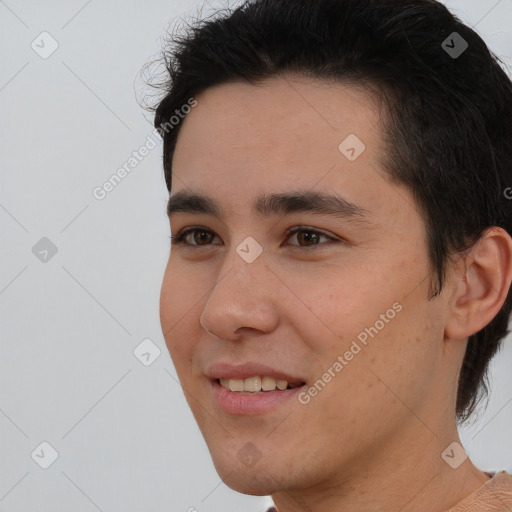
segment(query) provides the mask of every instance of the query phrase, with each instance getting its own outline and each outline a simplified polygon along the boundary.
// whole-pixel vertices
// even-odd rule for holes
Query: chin
[[[257,461],[248,466],[236,459],[228,456],[226,451],[218,454],[212,453],[212,458],[216,471],[226,485],[237,492],[244,494],[258,496],[267,496],[282,489],[281,477],[273,466],[262,459]]]
[[[223,480],[224,483],[233,490],[243,494],[257,496],[267,496],[272,494],[281,489],[277,481],[273,479],[270,475],[254,468],[253,469],[241,472],[234,470],[230,473],[228,472]],[[222,476],[220,472],[218,476]]]

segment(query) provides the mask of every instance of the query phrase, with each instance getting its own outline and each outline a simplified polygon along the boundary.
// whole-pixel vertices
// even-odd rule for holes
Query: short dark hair
[[[361,86],[371,91],[385,107],[382,122],[386,150],[382,162],[391,182],[407,186],[412,192],[425,222],[431,274],[429,299],[436,298],[443,288],[447,261],[451,253],[463,253],[479,240],[487,227],[498,226],[512,233],[512,207],[504,192],[512,183],[512,84],[495,56],[476,32],[465,25],[443,5],[433,0],[249,0],[239,6],[192,25],[186,36],[174,35],[163,53],[166,78],[162,84],[163,96],[154,108],[154,124],[163,139],[163,164],[167,187],[170,193],[172,162],[180,127],[162,128],[190,98],[215,85],[235,81],[257,84],[267,78],[294,74]],[[504,305],[492,321],[480,331],[470,336],[459,376],[456,407],[457,421],[464,422],[470,417],[481,397],[488,394],[487,372],[489,363],[506,335],[512,303],[512,294],[509,289]],[[455,49],[464,51],[458,55],[448,50]]]

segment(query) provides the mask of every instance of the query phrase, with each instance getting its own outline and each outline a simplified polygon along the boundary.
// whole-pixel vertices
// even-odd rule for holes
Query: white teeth
[[[276,381],[275,379],[271,377],[265,376],[262,380],[262,390],[265,391],[271,391],[275,389],[276,385]]]
[[[276,384],[279,389],[282,390],[286,389],[288,385],[287,381],[283,380],[276,380]]]
[[[244,381],[240,379],[229,379],[228,388],[232,391],[244,391]]]
[[[244,391],[255,392],[259,392],[261,389],[261,378],[259,377],[252,377],[250,378],[246,378],[244,381],[244,388],[243,386]]]
[[[259,375],[244,379],[219,379],[222,386],[231,391],[238,392],[260,392],[261,390],[266,391],[274,391],[276,387],[280,390],[285,390],[288,386],[288,382],[285,380],[275,379],[269,376],[259,377]],[[295,385],[290,387],[296,387]]]

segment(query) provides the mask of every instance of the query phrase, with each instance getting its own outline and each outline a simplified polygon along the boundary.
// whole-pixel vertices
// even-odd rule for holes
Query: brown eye
[[[204,230],[194,230],[193,233],[193,240],[198,243],[196,244],[199,245],[203,245],[203,243],[201,242],[205,242],[205,246],[209,242],[212,235],[212,233],[208,231]]]
[[[309,231],[305,231],[305,230],[297,233],[297,239],[300,243],[300,241],[304,241],[306,245],[316,245],[314,242],[319,240],[320,236],[319,234]]]
[[[289,240],[293,235],[297,235],[296,239],[299,243],[299,247],[309,247],[319,245],[326,245],[319,242],[320,238],[323,237],[328,240],[336,241],[335,239],[317,230],[305,227],[296,227],[289,230],[287,234]]]
[[[190,246],[203,246],[210,245],[211,238],[215,236],[213,232],[204,228],[189,228],[184,230],[177,236],[170,236],[172,244],[182,244]],[[189,241],[192,239],[193,243]],[[189,237],[190,234],[192,237]]]

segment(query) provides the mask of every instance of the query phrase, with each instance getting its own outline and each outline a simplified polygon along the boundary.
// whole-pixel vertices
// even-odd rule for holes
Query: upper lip
[[[273,368],[265,364],[254,362],[248,362],[238,365],[234,365],[226,363],[217,362],[209,366],[206,372],[207,376],[215,380],[220,378],[227,379],[243,379],[256,376],[262,377],[267,376],[273,377],[274,379],[285,380],[290,384],[300,384],[306,382],[303,378],[291,375],[285,372]]]

